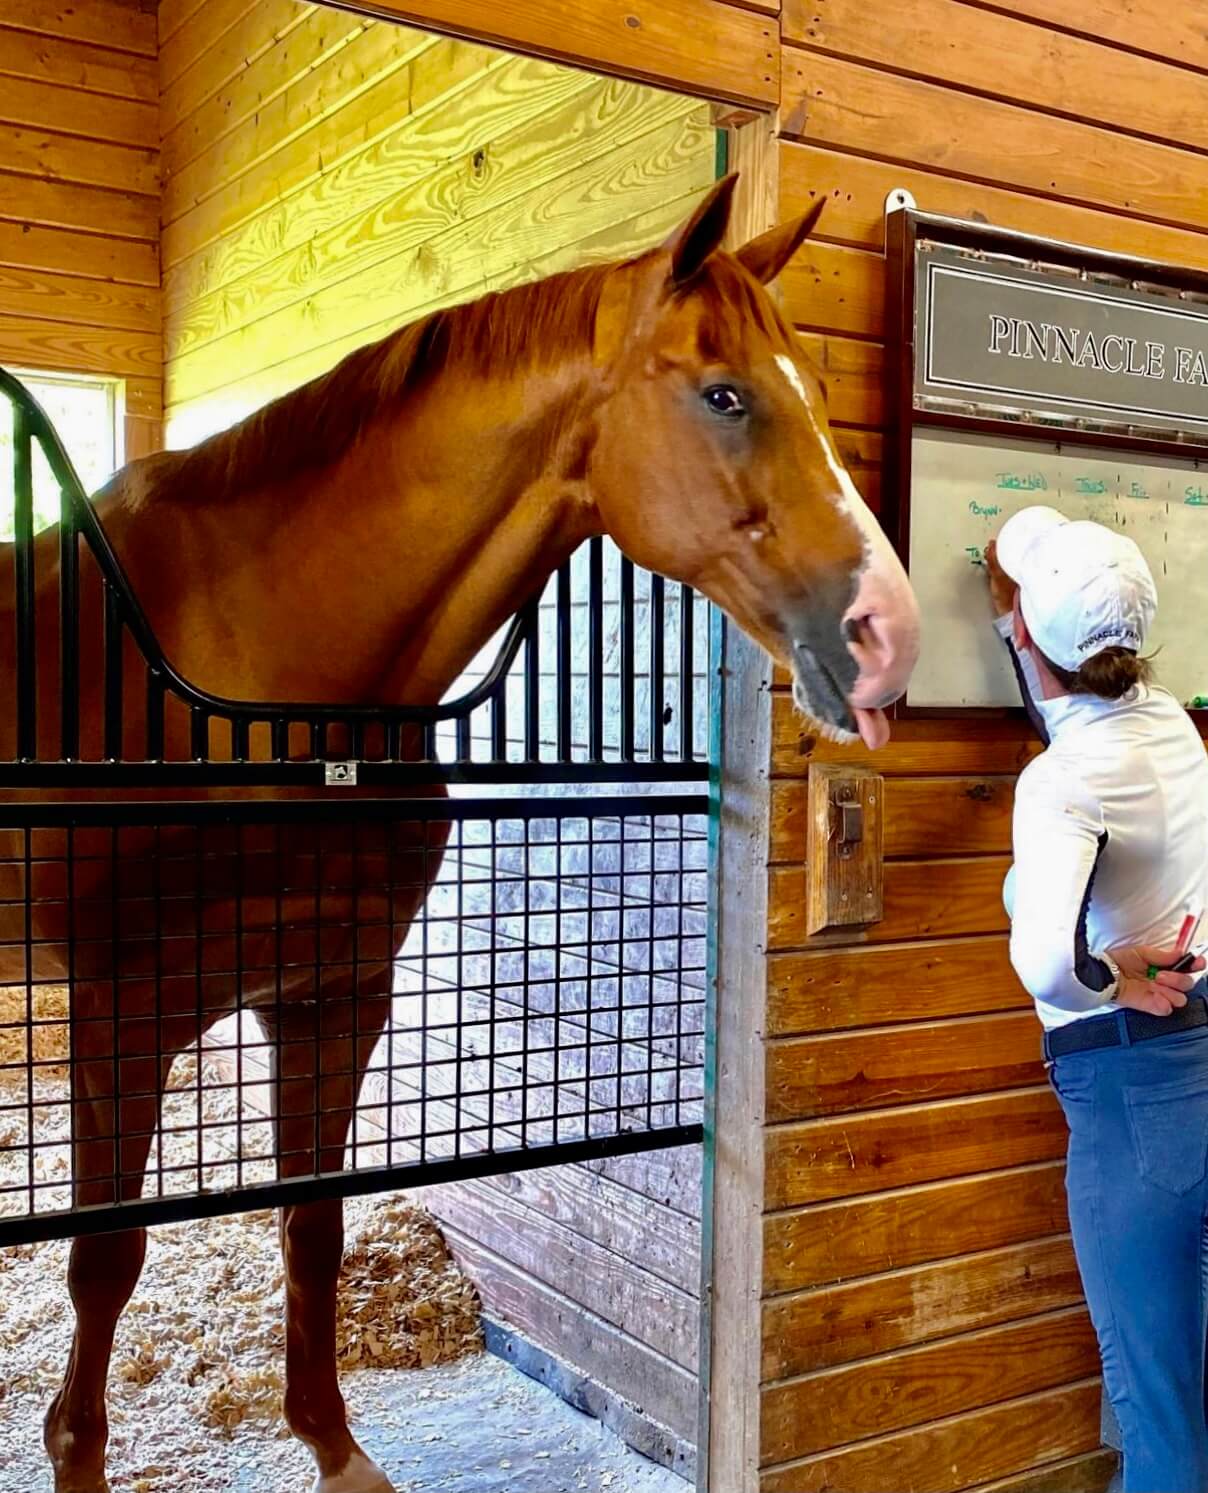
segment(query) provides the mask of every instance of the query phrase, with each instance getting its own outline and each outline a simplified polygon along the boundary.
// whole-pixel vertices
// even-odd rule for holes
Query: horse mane
[[[609,274],[630,260],[560,273],[437,311],[351,353],[330,371],[269,403],[237,424],[184,451],[165,454],[142,465],[138,481],[125,484],[127,500],[137,504],[182,494],[192,501],[218,500],[328,465],[343,456],[375,419],[397,412],[406,399],[441,374],[459,372],[478,377],[508,374],[590,354],[603,285]],[[701,297],[706,313],[701,322],[702,353],[724,363],[757,331],[781,351],[793,348],[793,334],[770,298],[732,255],[718,254],[678,293]]]
[[[287,478],[338,461],[375,419],[395,412],[407,398],[442,373],[459,372],[481,377],[541,366],[589,353],[604,280],[615,265],[609,264],[564,272],[439,310],[351,353],[327,373],[279,397],[230,428],[212,436],[147,473],[148,498],[184,494],[216,499]]]

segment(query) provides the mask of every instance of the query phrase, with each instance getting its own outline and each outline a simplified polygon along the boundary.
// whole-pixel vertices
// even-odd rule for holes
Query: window
[[[114,380],[20,370],[12,370],[42,406],[60,436],[87,492],[92,492],[104,484],[123,462],[121,431],[121,384]],[[0,541],[13,541],[15,497],[12,452],[13,419],[11,402],[0,396]],[[34,523],[35,533],[59,520],[59,491],[44,456],[35,442],[34,459]]]

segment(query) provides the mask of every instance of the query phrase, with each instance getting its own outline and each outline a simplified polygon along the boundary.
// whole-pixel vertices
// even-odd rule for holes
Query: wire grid
[[[526,1151],[643,1140],[702,1120],[708,828],[697,797],[668,795],[624,804],[505,800],[443,808],[452,818],[397,818],[397,806],[267,805],[235,822],[211,805],[171,806],[163,823],[79,821],[0,829],[0,1243],[74,1230],[63,1223],[90,1211],[141,1222],[263,1205],[274,1184],[343,1177],[331,1192],[399,1185],[438,1165],[444,1176],[512,1170]],[[157,1124],[159,1075],[167,1080]]]

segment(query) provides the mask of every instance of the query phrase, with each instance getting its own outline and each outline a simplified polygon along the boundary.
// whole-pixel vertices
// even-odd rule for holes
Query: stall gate
[[[14,500],[10,637],[0,639],[0,660],[11,659],[12,749],[0,763],[0,1245],[510,1171],[696,1142],[702,1135],[709,875],[708,793],[710,612],[690,590],[639,571],[602,540],[593,540],[556,573],[469,672],[458,698],[428,709],[233,702],[196,689],[166,660],[49,420],[13,375],[0,370],[0,415],[10,409]],[[58,518],[58,606],[53,629],[37,609],[35,510]],[[90,670],[103,675],[101,719],[83,718],[80,684]]]

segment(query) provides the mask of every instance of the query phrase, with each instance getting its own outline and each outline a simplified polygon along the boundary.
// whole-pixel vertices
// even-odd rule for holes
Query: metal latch
[[[345,761],[341,762],[326,762],[325,767],[325,786],[336,786],[349,787],[357,785],[358,773],[358,765],[356,761]]]
[[[864,809],[858,798],[847,796],[857,791],[851,787],[839,790],[842,795],[834,800],[835,818],[835,836],[839,857],[848,858],[854,854],[856,846],[864,839]]]

